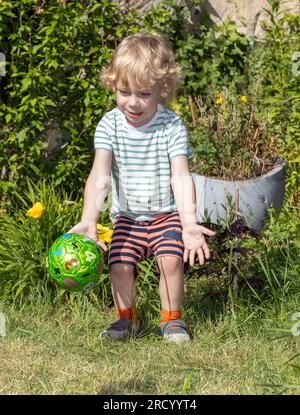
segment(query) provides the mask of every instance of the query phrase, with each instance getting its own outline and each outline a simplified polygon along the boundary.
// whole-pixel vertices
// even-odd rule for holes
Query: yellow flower
[[[98,232],[97,232],[99,240],[100,240],[103,242],[107,242],[109,243],[111,239],[111,236],[113,232],[110,228],[104,226],[99,224],[97,224],[97,228]]]
[[[221,103],[225,100],[220,96],[217,96],[215,102],[216,106],[217,105],[223,104]]]
[[[240,97],[240,101],[244,104],[246,104],[248,99],[247,100],[247,96],[243,95],[241,96]]]
[[[32,217],[35,218],[40,218],[42,216],[45,209],[45,207],[39,202],[37,202],[27,211],[26,216]]]

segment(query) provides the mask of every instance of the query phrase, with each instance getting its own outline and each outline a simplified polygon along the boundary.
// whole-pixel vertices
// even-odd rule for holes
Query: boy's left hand
[[[182,237],[184,245],[184,262],[187,262],[189,257],[190,266],[193,266],[195,262],[195,256],[197,252],[197,254],[201,265],[204,265],[205,259],[209,259],[210,257],[209,249],[206,241],[204,235],[213,236],[215,235],[215,232],[210,230],[203,226],[199,225],[195,223],[191,223],[183,227],[182,232]]]

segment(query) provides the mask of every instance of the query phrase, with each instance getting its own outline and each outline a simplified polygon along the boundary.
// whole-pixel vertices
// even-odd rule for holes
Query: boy
[[[169,98],[179,84],[181,72],[166,41],[159,34],[135,34],[123,40],[114,53],[110,63],[102,72],[102,82],[116,94],[117,107],[109,112],[100,120],[95,133],[95,157],[93,166],[85,187],[83,212],[81,222],[69,231],[85,234],[93,239],[106,251],[106,246],[97,239],[96,224],[111,181],[112,189],[112,202],[110,217],[114,225],[109,254],[109,269],[117,318],[99,337],[123,340],[135,328],[134,309],[133,304],[137,262],[153,253],[157,258],[157,266],[160,273],[160,283],[159,287],[161,303],[160,335],[168,341],[180,342],[191,340],[185,324],[181,319],[181,310],[184,288],[183,263],[189,260],[193,266],[196,253],[202,265],[209,256],[209,250],[203,234],[213,236],[213,232],[197,224],[195,209],[195,191],[187,160],[191,155],[186,129],[179,116],[160,104]]]

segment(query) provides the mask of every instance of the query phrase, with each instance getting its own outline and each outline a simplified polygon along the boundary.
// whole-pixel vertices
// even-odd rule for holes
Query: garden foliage
[[[300,14],[283,14],[279,12],[279,1],[270,1],[271,7],[269,14],[269,22],[265,22],[264,26],[265,32],[265,44],[258,45],[253,54],[252,60],[255,76],[254,82],[259,77],[262,83],[262,94],[261,99],[268,112],[269,119],[279,137],[278,142],[280,154],[287,160],[291,168],[287,185],[288,194],[292,196],[292,199],[299,199],[300,187],[300,80]]]
[[[53,178],[56,184],[61,184],[67,189],[80,189],[85,179],[91,163],[93,145],[92,138],[96,123],[111,106],[111,99],[108,93],[100,86],[99,75],[102,65],[106,62],[119,40],[137,29],[134,11],[121,11],[111,1],[59,1],[53,0],[42,3],[36,0],[28,1],[4,1],[0,3],[0,49],[6,56],[6,76],[1,78],[0,118],[5,121],[1,127],[0,158],[1,178],[0,185],[2,192],[6,193],[23,183],[26,177],[36,178],[41,176]],[[51,141],[52,135],[56,136],[56,142]]]
[[[94,130],[101,116],[114,106],[114,98],[100,85],[100,71],[121,39],[144,28],[164,33],[169,38],[185,76],[180,94],[169,105],[181,115],[191,131],[191,141],[197,160],[193,163],[209,175],[222,158],[224,173],[228,167],[227,161],[231,161],[233,170],[244,175],[236,155],[240,153],[242,162],[249,166],[252,156],[244,144],[257,148],[254,138],[264,144],[264,150],[278,150],[291,166],[288,182],[288,195],[295,201],[299,192],[299,118],[300,86],[299,15],[279,14],[278,1],[269,0],[270,10],[270,22],[265,24],[265,39],[263,44],[257,44],[238,33],[235,25],[228,21],[216,28],[207,17],[195,21],[190,6],[200,1],[167,0],[143,14],[124,8],[108,0],[98,1],[37,0],[13,1],[3,0],[0,4],[0,51],[6,58],[6,74],[0,78],[0,116],[2,121],[0,129],[0,225],[1,229],[0,252],[0,294],[14,299],[40,286],[55,291],[47,279],[46,254],[53,241],[78,221],[82,206],[81,193],[92,163]],[[285,268],[298,284],[299,264],[293,257],[299,244],[299,231],[296,218],[299,213],[296,206],[296,213],[290,220],[287,214],[278,222],[273,222],[263,248],[267,256],[252,264],[255,274],[262,274],[262,268],[271,288],[278,283],[265,264],[276,255],[284,277]],[[216,253],[213,259],[218,262],[218,251],[226,259],[239,255],[246,257],[253,247],[249,245],[238,247],[232,244],[237,241],[226,236],[216,243]],[[156,289],[157,277],[154,264],[142,263],[138,264],[144,278],[140,284],[146,284],[153,294]],[[268,129],[257,135],[252,134],[265,123],[256,124],[256,113],[267,114]],[[274,241],[286,233],[297,241],[297,247],[283,244],[277,246]],[[25,214],[38,201],[44,206],[40,217],[30,217]],[[210,264],[217,276],[233,273],[220,262]],[[105,268],[101,285],[102,296],[108,292],[108,274]],[[102,224],[110,226],[107,210],[102,214]],[[225,111],[232,106],[235,118]],[[268,137],[276,138],[276,143],[268,142]],[[208,273],[202,267],[197,274]],[[232,125],[232,129],[225,132],[224,128]],[[243,135],[236,137],[242,131]]]
[[[229,21],[216,29],[208,19],[190,25],[191,13],[186,1],[164,1],[143,15],[132,9],[121,9],[115,2],[94,0],[81,2],[51,0],[47,2],[33,0],[0,2],[0,50],[6,57],[6,75],[1,77],[0,116],[3,121],[0,130],[0,191],[3,199],[12,194],[29,176],[33,179],[43,177],[52,179],[69,191],[81,191],[91,165],[93,149],[93,134],[97,123],[103,114],[114,105],[113,96],[100,85],[99,77],[101,69],[111,55],[112,51],[122,38],[143,28],[162,32],[169,38],[184,72],[185,77],[181,96],[204,94],[235,79],[242,86],[247,80],[246,64],[249,42],[245,36],[238,34],[235,26]],[[188,110],[182,115],[188,121],[190,115]]]

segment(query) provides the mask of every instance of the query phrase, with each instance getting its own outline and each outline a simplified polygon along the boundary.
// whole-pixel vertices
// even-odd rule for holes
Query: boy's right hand
[[[96,242],[98,246],[102,248],[105,252],[108,249],[104,242],[98,239],[97,228],[96,223],[94,222],[82,222],[84,221],[80,222],[69,230],[67,233],[78,233],[88,237]]]

